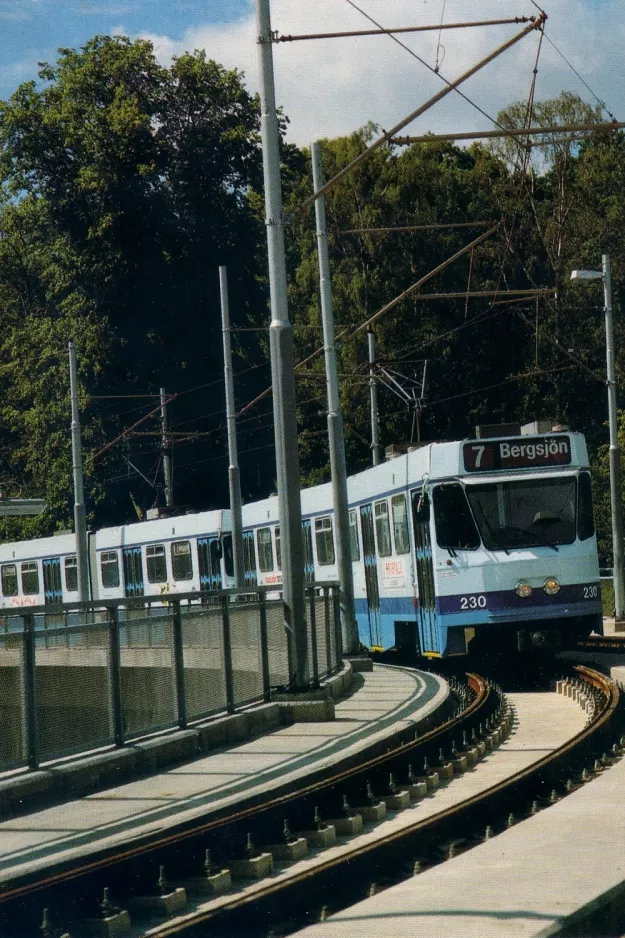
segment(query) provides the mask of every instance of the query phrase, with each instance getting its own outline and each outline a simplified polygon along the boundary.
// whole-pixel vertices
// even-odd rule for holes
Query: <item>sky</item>
[[[36,78],[38,61],[55,62],[58,47],[78,48],[95,34],[120,34],[151,39],[160,62],[169,64],[172,55],[199,48],[224,65],[243,70],[248,88],[258,91],[253,0],[0,0],[0,98],[8,98],[22,81]],[[387,131],[443,87],[440,79],[387,36],[274,44],[276,96],[290,120],[288,135],[294,144],[307,145],[314,140],[349,133],[371,120]],[[556,96],[564,87],[594,104],[596,95],[619,121],[625,118],[625,0],[543,0],[548,18],[546,34],[590,87],[592,94],[548,41],[543,42],[538,67],[536,95],[538,99]],[[352,0],[384,27],[436,24],[537,14],[531,0]],[[438,59],[440,74],[451,81],[524,27],[512,24],[441,32],[437,31],[397,37],[433,67]],[[527,98],[539,37],[534,32],[462,85],[464,92],[490,116],[513,101]],[[371,24],[346,0],[272,0],[272,27],[282,35],[313,32],[367,29]],[[487,117],[453,93],[409,126],[404,133],[476,131],[492,127]]]

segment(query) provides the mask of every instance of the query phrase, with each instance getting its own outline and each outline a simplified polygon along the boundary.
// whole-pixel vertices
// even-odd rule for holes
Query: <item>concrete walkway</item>
[[[290,724],[244,743],[224,747],[210,754],[145,778],[0,823],[0,887],[35,870],[54,867],[62,862],[102,853],[123,843],[127,845],[178,824],[203,817],[255,795],[260,795],[358,754],[408,726],[416,726],[444,704],[449,692],[446,683],[434,675],[377,665],[371,673],[356,674],[353,691],[335,705],[336,719],[327,722]]]
[[[625,840],[619,846],[614,835],[625,823],[625,806],[621,795],[625,781],[625,761],[548,809],[467,852],[297,933],[299,938],[377,938],[381,935],[406,938],[424,935],[431,938],[536,938],[556,923],[625,875]],[[428,813],[444,809],[464,784],[467,798],[537,760],[581,730],[586,723],[585,714],[571,699],[552,694],[508,694],[518,713],[518,726],[507,741],[474,770],[433,796]]]

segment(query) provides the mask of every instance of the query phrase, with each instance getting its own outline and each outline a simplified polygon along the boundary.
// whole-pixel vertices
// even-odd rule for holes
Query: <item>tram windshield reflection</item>
[[[466,486],[467,496],[484,545],[488,550],[511,550],[520,548],[546,546],[558,550],[558,545],[571,544],[576,540],[577,520],[577,479],[572,476],[564,478],[550,478],[521,481],[505,481]]]

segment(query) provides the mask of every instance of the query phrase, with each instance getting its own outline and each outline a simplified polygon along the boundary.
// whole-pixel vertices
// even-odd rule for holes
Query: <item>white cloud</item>
[[[274,55],[277,99],[291,120],[289,138],[303,146],[315,138],[348,133],[371,120],[388,129],[442,88],[442,82],[388,37],[371,37],[274,44]],[[622,21],[622,0],[545,0],[550,15],[546,32],[590,85],[619,118],[618,105],[623,98],[625,78],[620,63],[625,55],[625,26]],[[253,4],[247,17],[229,24],[218,23],[187,30],[181,40],[148,34],[161,61],[169,62],[172,55],[200,47],[222,64],[244,70],[249,88],[258,90]],[[534,32],[462,85],[462,90],[491,115],[514,100],[525,99],[529,88],[539,35]],[[354,8],[338,0],[272,0],[272,26],[282,34],[365,29],[371,25]],[[444,58],[440,72],[452,80],[524,26],[508,25],[442,32]],[[406,129],[412,133],[483,129],[490,123],[454,92]],[[392,7],[387,0],[358,0],[358,4],[385,27],[439,22],[441,1],[393,0]],[[536,97],[551,97],[566,87],[592,100],[585,88],[546,40],[540,58]],[[513,4],[497,0],[447,0],[445,18],[447,23],[536,13],[527,0]],[[438,39],[438,31],[397,37],[433,66]]]

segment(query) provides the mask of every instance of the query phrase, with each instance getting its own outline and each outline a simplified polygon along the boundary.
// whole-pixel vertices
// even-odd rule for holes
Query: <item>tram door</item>
[[[199,538],[197,542],[199,562],[200,588],[202,591],[209,590],[218,590],[222,588],[221,562],[221,547],[220,540],[218,536]]]
[[[365,579],[368,611],[369,629],[369,647],[382,647],[380,601],[375,544],[372,503],[360,506],[361,525]]]
[[[244,573],[244,582],[246,587],[254,588],[257,584],[257,572],[255,548],[253,531],[244,531],[243,537]]]
[[[435,591],[430,524],[430,497],[421,489],[412,492],[412,505],[415,536],[415,548],[418,597],[418,616],[420,636],[420,647],[423,654],[430,652],[440,653],[437,629]]]
[[[309,584],[314,582],[315,578],[312,538],[312,523],[310,519],[306,519],[302,523],[304,558],[304,573],[305,583]]]
[[[142,560],[140,547],[123,548],[124,589],[125,597],[143,596],[144,592],[144,584]]]
[[[51,558],[43,560],[44,601],[46,605],[62,603],[61,563],[59,558]]]

